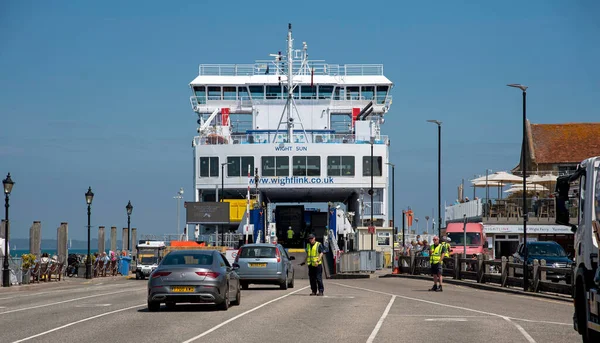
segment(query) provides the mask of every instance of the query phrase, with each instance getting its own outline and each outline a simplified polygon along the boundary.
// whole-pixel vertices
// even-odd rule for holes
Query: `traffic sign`
[[[368,229],[368,233],[373,234],[375,233],[375,226],[369,226]]]

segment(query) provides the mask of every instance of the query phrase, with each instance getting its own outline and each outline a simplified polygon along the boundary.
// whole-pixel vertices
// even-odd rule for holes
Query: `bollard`
[[[483,283],[485,282],[484,278],[485,274],[484,263],[484,256],[480,254],[478,254],[477,257],[477,271],[476,269],[477,275],[477,282],[479,283]]]
[[[458,280],[460,279],[460,255],[457,253],[453,255],[454,259],[454,278]]]
[[[547,273],[545,269],[541,269],[540,267],[540,281],[547,281],[546,276],[547,276],[546,272]],[[543,258],[540,263],[540,264],[542,267],[546,267],[546,262]]]
[[[501,261],[501,286],[504,287],[506,286],[507,278],[507,258],[504,256],[502,256]]]
[[[537,292],[539,284],[539,268],[540,264],[538,260],[534,258],[533,263],[533,291],[536,292]]]

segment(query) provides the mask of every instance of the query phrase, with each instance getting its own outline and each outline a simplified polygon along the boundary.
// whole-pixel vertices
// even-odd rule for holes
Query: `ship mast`
[[[292,141],[293,133],[293,120],[291,110],[292,110],[291,105],[293,97],[293,51],[292,28],[292,24],[288,22],[288,34],[287,38],[288,48],[287,54],[288,62],[288,85],[287,116],[288,140],[290,142]]]

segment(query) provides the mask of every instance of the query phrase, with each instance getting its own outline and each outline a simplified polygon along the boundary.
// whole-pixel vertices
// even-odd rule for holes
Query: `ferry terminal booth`
[[[491,247],[491,255],[495,259],[500,259],[504,256],[508,257],[513,255],[517,250],[519,243],[522,243],[524,238],[523,229],[523,225],[512,224],[508,225],[498,224],[484,224],[483,228],[488,244],[488,248]],[[574,249],[573,233],[569,227],[561,225],[551,224],[547,225],[531,224],[527,224],[527,239],[529,242],[536,241],[554,241],[561,245],[567,254],[571,253],[573,257]]]

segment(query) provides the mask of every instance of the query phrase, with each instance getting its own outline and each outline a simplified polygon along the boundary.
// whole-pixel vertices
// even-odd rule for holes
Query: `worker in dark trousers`
[[[316,241],[314,234],[309,234],[308,239],[309,243],[306,247],[306,257],[305,261],[300,264],[303,265],[308,264],[310,284],[312,292],[310,295],[312,296],[316,295],[323,296],[324,288],[322,278],[322,273],[323,269],[322,262],[324,253],[324,249],[320,243]]]

